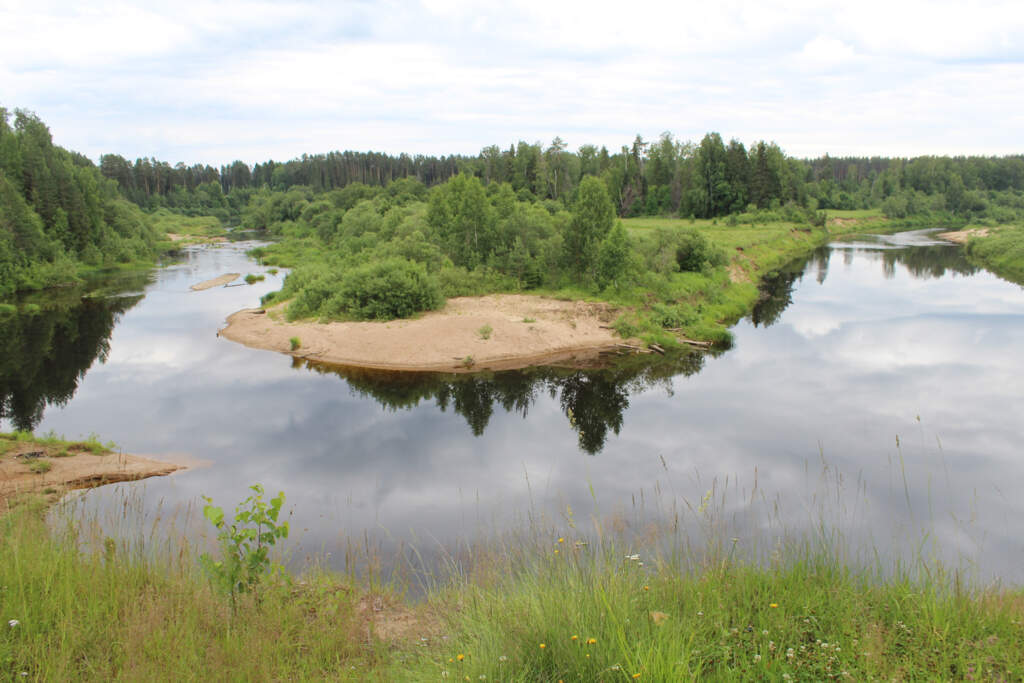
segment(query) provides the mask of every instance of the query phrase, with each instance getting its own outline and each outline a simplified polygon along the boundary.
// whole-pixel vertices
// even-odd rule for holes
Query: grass
[[[66,457],[71,454],[87,452],[97,455],[104,455],[117,450],[118,446],[113,442],[102,443],[96,434],[91,434],[84,439],[73,441],[68,441],[52,432],[40,435],[36,435],[31,432],[21,431],[6,433],[0,432],[0,455],[21,446],[30,446],[28,449],[43,450],[45,455],[49,457]]]
[[[969,260],[979,264],[1011,282],[1024,286],[1024,225],[1005,225],[987,229],[990,233],[984,237],[973,237],[969,239],[966,249]],[[968,228],[985,227],[968,225]]]
[[[265,276],[262,274],[254,274],[250,273],[245,276],[244,280],[247,284],[251,285],[257,282],[265,280]]]
[[[293,351],[298,350],[301,346],[301,340],[297,337],[291,337],[289,340],[291,350]]]
[[[175,234],[185,236],[193,239],[184,240],[185,243],[191,243],[200,242],[210,238],[225,236],[227,232],[218,218],[211,216],[198,216],[192,217],[174,213],[166,209],[158,209],[151,217],[153,224],[161,234]]]
[[[452,680],[552,681],[559,680],[875,680],[1019,680],[1024,674],[1024,592],[971,587],[933,563],[919,571],[906,565],[889,572],[853,568],[834,548],[812,541],[779,542],[765,562],[745,553],[742,545],[713,533],[698,545],[658,545],[666,538],[629,541],[613,533],[584,536],[571,524],[561,535],[537,522],[517,532],[454,549],[424,601],[405,603],[390,590],[347,576],[331,574],[312,561],[301,574],[265,577],[258,596],[241,600],[236,613],[197,569],[198,549],[183,539],[167,544],[151,537],[130,543],[107,538],[99,524],[72,505],[57,510],[48,529],[39,499],[30,499],[0,518],[0,677],[48,680],[110,679],[367,680],[393,681]]]
[[[489,324],[485,324],[477,330],[477,333],[482,340],[488,340],[491,336],[493,332],[493,327]]]
[[[46,460],[34,460],[29,466],[30,471],[35,474],[44,474],[48,472],[52,469],[52,464]]]

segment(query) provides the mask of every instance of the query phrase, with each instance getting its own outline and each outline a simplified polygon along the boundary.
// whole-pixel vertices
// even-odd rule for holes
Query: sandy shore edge
[[[15,457],[20,452],[37,450],[31,443],[5,454],[0,459],[0,513],[6,508],[8,502],[18,495],[37,493],[60,495],[74,489],[90,488],[111,483],[137,480],[157,476],[165,476],[188,468],[183,465],[159,461],[134,455],[113,453],[102,455],[80,453],[62,457],[40,457],[39,460],[50,463],[50,470],[41,474],[33,473],[29,468],[33,460]]]
[[[965,244],[972,237],[987,237],[990,231],[986,228],[976,228],[959,231],[938,233],[936,237],[959,244]]]
[[[516,369],[531,366],[593,361],[600,353],[624,342],[609,326],[619,312],[605,303],[566,301],[526,295],[503,294],[449,299],[442,310],[427,313],[415,319],[380,322],[284,322],[280,307],[265,309],[244,309],[229,316],[219,336],[250,347],[284,353],[303,360],[340,365],[400,371],[474,372],[484,370]],[[293,349],[291,339],[298,339],[299,346]]]

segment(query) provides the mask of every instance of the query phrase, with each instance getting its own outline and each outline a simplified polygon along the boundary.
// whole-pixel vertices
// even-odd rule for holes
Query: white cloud
[[[155,155],[170,161],[225,163],[237,157],[251,162],[343,148],[433,154],[474,153],[486,145],[563,136],[571,148],[590,142],[616,149],[639,133],[651,139],[665,129],[690,139],[712,129],[742,140],[773,139],[791,154],[1018,153],[1024,129],[1024,83],[1024,12],[1011,2],[964,6],[954,3],[680,3],[540,2],[514,0],[498,5],[452,0],[406,3],[201,3],[188,0],[173,5],[123,2],[96,5],[8,2],[0,10],[0,105],[34,109],[52,128],[58,143],[93,156],[112,151],[129,156]]]

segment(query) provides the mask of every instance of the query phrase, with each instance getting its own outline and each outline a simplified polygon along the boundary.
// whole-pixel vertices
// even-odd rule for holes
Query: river
[[[226,316],[280,287],[284,273],[271,274],[244,255],[247,243],[185,249],[180,263],[104,283],[103,295],[80,300],[75,293],[25,299],[21,313],[0,318],[5,338],[0,380],[4,430],[16,426],[75,437],[95,432],[129,452],[193,465],[180,475],[91,490],[75,504],[112,519],[128,497],[135,512],[109,524],[129,536],[174,518],[197,534],[202,494],[229,508],[255,483],[285,494],[293,531],[289,548],[295,565],[314,555],[337,568],[374,554],[387,569],[400,554],[423,568],[476,541],[510,529],[578,538],[619,531],[627,543],[646,548],[653,538],[723,539],[748,556],[767,557],[782,543],[804,539],[831,543],[860,564],[937,559],[979,581],[1024,582],[1024,456],[1021,445],[1024,404],[1024,289],[966,264],[961,250],[918,232],[832,243],[772,278],[756,311],[734,327],[735,344],[729,351],[662,361],[645,356],[604,372],[543,369],[466,378],[434,374],[398,375],[305,365],[284,355],[246,348],[216,336]],[[226,272],[265,273],[263,283],[192,292],[188,286]]]

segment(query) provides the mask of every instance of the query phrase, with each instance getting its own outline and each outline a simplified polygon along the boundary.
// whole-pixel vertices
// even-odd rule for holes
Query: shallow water
[[[3,375],[0,379],[4,429],[18,425],[75,437],[93,432],[133,453],[202,464],[175,476],[90,491],[81,504],[98,515],[112,514],[128,492],[145,523],[192,514],[204,493],[229,508],[256,482],[285,493],[293,524],[293,556],[330,553],[334,567],[370,546],[388,559],[402,545],[415,547],[430,564],[441,548],[540,519],[563,531],[573,519],[581,534],[594,523],[643,535],[654,525],[675,522],[694,539],[708,532],[737,538],[737,547],[766,552],[782,538],[835,530],[853,554],[943,559],[985,580],[995,576],[1016,584],[1024,579],[1024,458],[1021,454],[1024,289],[967,265],[958,249],[918,232],[833,244],[774,277],[758,310],[735,327],[735,347],[721,354],[687,356],[668,363],[637,357],[612,370],[589,372],[546,369],[464,378],[440,375],[391,375],[294,363],[289,356],[246,348],[216,336],[226,316],[280,287],[282,272],[254,285],[190,292],[189,285],[228,272],[266,272],[244,255],[245,244],[186,250],[184,262],[152,272],[147,282],[122,282],[132,296],[92,300],[86,312],[74,301],[37,312],[6,323]]]

